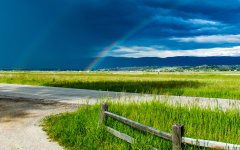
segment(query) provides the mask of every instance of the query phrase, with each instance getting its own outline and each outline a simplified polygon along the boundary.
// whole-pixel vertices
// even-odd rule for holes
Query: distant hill
[[[158,67],[167,66],[193,66],[210,65],[208,66],[215,65],[240,65],[240,57],[177,57],[161,58],[153,57],[133,58],[113,57],[107,57],[102,60],[102,62],[97,65],[94,69],[110,68],[133,67],[155,66],[160,66]]]
[[[107,58],[102,58],[100,62],[93,68],[95,70],[112,68],[135,67],[140,67],[153,66],[160,67],[167,66],[165,67],[180,66],[193,66],[210,65],[208,66],[215,65],[240,65],[240,57],[175,57],[163,58],[151,57],[135,58],[113,57],[105,57]],[[83,58],[75,59],[65,58],[57,60],[48,59],[42,60],[32,59],[28,60],[25,64],[19,65],[21,64],[15,64],[11,62],[7,62],[0,59],[0,70],[83,70],[97,58]]]

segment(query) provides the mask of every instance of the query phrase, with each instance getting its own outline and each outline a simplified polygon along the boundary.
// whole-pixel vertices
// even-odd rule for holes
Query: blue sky
[[[220,1],[210,0],[203,0],[199,1],[189,0],[127,0],[55,0],[0,0],[0,65],[22,67],[32,63],[60,62],[67,65],[70,61],[81,60],[87,65],[92,62],[84,61],[90,58],[101,56],[130,57],[162,57],[187,56],[240,56],[240,0],[224,0]]]

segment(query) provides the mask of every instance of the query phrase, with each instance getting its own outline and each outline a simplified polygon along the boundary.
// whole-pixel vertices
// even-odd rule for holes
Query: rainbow
[[[85,71],[89,71],[93,70],[96,66],[102,62],[107,55],[108,57],[109,52],[120,45],[130,37],[137,33],[137,32],[145,27],[151,23],[157,18],[155,17],[153,18],[147,19],[142,22],[138,25],[128,32],[118,40],[112,43],[103,49],[91,63],[86,67]],[[41,32],[41,34],[27,47],[26,52],[27,53],[24,53],[15,65],[17,67],[24,67],[28,59],[31,55],[35,53],[35,49],[41,45],[51,32],[54,28],[55,26],[62,18],[66,17],[66,15],[68,11],[67,11],[61,15],[54,21],[52,23],[49,27],[44,30],[46,31]]]
[[[115,48],[116,48],[130,37],[135,34],[140,30],[144,28],[146,26],[153,22],[156,19],[154,18],[150,18],[152,19],[148,19],[142,22],[137,26],[135,27],[122,37],[118,40],[112,43],[106,47],[97,55],[96,59],[95,59],[86,67],[85,71],[89,71],[93,70],[96,66],[102,62],[107,55],[108,57],[108,55],[111,51],[112,50]]]

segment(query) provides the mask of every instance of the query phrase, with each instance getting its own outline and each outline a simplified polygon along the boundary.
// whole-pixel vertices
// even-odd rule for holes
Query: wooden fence
[[[107,126],[105,126],[105,122],[108,116],[109,117],[113,118],[125,124],[137,129],[141,131],[147,132],[161,138],[172,142],[172,149],[175,150],[180,150],[184,149],[183,144],[187,144],[189,145],[203,147],[217,149],[236,150],[240,150],[240,145],[237,145],[233,144],[214,141],[207,140],[197,139],[186,137],[184,137],[184,127],[181,125],[173,125],[172,128],[172,133],[169,133],[162,131],[156,129],[139,123],[126,118],[110,112],[108,112],[108,106],[105,102],[103,105],[102,103],[99,121],[99,125],[104,125],[107,131],[109,132],[115,136],[127,142],[132,144],[136,143],[136,140],[128,135],[120,132],[114,129]],[[152,149],[157,149],[153,147]]]

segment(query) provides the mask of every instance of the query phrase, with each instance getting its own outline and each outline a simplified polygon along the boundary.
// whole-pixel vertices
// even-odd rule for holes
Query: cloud
[[[196,31],[202,32],[205,31],[218,31],[220,29],[216,27],[203,27],[195,30]]]
[[[202,25],[221,25],[221,23],[219,22],[209,20],[201,19],[188,19],[190,20],[187,20],[193,24]]]
[[[138,47],[140,46],[126,47],[122,46],[117,49],[113,50],[109,56],[120,57],[130,57],[134,58],[147,57],[157,57],[164,58],[168,57],[185,56],[205,57],[216,56],[240,56],[240,46],[229,47],[225,48],[219,47],[206,49],[202,49],[182,50],[160,50],[155,48],[149,47]]]
[[[170,38],[170,40],[174,40],[180,42],[188,42],[205,43],[239,43],[240,41],[240,34],[234,34],[236,35],[230,34],[228,35],[209,35],[189,37],[177,38],[179,37]]]
[[[34,60],[43,60],[47,57],[52,58],[53,62],[62,61],[66,64],[74,59],[80,59],[84,61],[86,56],[90,58],[98,56],[105,47],[109,47],[113,43],[120,43],[122,52],[118,47],[118,51],[112,53],[118,56],[144,57],[152,56],[165,57],[183,54],[189,52],[184,50],[193,50],[204,49],[216,47],[230,47],[239,46],[240,38],[240,26],[239,22],[240,14],[239,0],[220,1],[216,2],[207,0],[200,1],[184,0],[169,1],[165,0],[138,0],[140,1],[126,0],[117,1],[109,0],[91,0],[87,1],[71,0],[45,0],[39,1],[25,0],[20,2],[19,0],[12,0],[10,1],[0,1],[0,9],[1,13],[0,18],[1,22],[0,27],[0,60],[10,61],[13,65],[22,62],[30,64],[34,64]],[[138,28],[145,22],[152,18],[156,19],[142,28]],[[162,44],[165,47],[157,47]],[[16,53],[15,57],[11,56]]]
[[[186,19],[180,16],[173,16],[159,15],[154,18],[160,23],[163,24],[163,23],[170,24],[178,24],[190,26],[198,26],[207,27],[205,26],[209,27],[216,26],[221,26],[226,25],[218,21],[204,19],[194,18]]]

